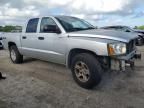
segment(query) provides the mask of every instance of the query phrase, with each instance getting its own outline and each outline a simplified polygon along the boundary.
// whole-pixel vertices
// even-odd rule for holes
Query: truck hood
[[[86,30],[74,32],[68,33],[68,36],[71,37],[81,37],[96,38],[100,38],[113,40],[125,42],[128,42],[133,39],[138,38],[137,34],[135,33],[128,33],[119,31],[111,30],[104,30],[98,29],[94,29],[92,30]]]

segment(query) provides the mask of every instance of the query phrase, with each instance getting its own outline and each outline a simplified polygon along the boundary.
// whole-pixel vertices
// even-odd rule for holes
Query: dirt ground
[[[129,69],[125,72],[104,72],[103,79],[100,85],[92,90],[86,90],[80,87],[76,84],[72,78],[71,72],[63,66],[34,59],[29,58],[25,58],[24,63],[19,65],[14,64],[10,62],[9,56],[7,51],[0,50],[0,71],[7,74],[7,80],[0,80],[0,108],[144,108],[144,59],[136,61],[136,66],[134,72]],[[139,50],[144,54],[144,47]]]

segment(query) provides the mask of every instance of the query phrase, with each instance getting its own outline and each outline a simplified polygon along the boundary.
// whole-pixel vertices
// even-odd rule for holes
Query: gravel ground
[[[55,64],[34,59],[29,58],[25,58],[24,63],[19,65],[13,64],[10,60],[7,51],[0,50],[0,71],[7,74],[7,80],[0,80],[0,108],[144,108],[144,59],[136,61],[136,66],[134,71],[129,69],[125,72],[105,72],[103,76],[103,80],[100,85],[92,90],[86,90],[80,87],[73,81],[72,76],[70,71],[63,66]],[[144,46],[143,48],[139,48],[144,56]]]

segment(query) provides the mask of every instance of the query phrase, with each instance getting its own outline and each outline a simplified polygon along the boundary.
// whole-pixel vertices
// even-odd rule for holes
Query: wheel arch
[[[15,45],[17,47],[16,43],[11,41],[9,42],[8,43],[8,48],[9,50],[11,46]]]
[[[69,69],[71,66],[72,58],[78,54],[83,53],[88,53],[94,56],[95,57],[99,56],[93,51],[85,49],[77,48],[73,48],[75,49],[71,49],[69,52],[68,56],[67,57],[67,62],[66,60],[67,63],[66,64]]]

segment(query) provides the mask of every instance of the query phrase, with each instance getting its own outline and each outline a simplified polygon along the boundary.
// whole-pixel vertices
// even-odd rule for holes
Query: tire
[[[14,45],[10,47],[10,52],[9,50],[10,54],[10,58],[13,63],[18,64],[22,63],[23,61],[23,57],[19,52],[16,46]]]
[[[72,60],[71,69],[73,77],[77,84],[83,88],[87,89],[91,89],[96,86],[101,82],[101,74],[100,74],[102,71],[101,67],[97,59],[91,54],[85,53],[81,53],[83,54],[76,55]],[[81,67],[84,67],[84,69],[79,68]],[[89,72],[89,76],[88,74]],[[88,80],[85,80],[86,79]]]

